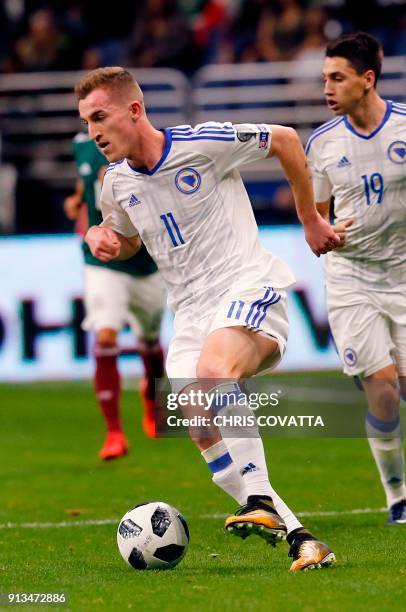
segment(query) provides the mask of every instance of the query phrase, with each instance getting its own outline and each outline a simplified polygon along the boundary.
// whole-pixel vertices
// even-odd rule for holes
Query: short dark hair
[[[375,87],[381,73],[383,54],[383,48],[380,42],[376,38],[365,32],[358,32],[348,35],[344,35],[329,43],[326,48],[326,57],[333,57],[337,56],[342,57],[348,60],[358,74],[362,74],[368,70],[373,70],[375,77]]]

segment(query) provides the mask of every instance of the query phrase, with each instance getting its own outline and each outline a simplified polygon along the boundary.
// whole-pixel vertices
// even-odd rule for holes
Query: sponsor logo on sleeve
[[[259,148],[267,148],[268,144],[269,137],[269,133],[267,132],[260,132],[259,137]]]

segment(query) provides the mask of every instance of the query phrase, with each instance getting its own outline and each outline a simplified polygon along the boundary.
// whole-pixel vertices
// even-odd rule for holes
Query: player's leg
[[[197,365],[210,328],[201,328],[186,316],[177,315],[174,323],[175,333],[169,347],[166,368],[174,392],[178,393],[192,384],[196,384]],[[247,504],[247,495],[244,479],[237,468],[232,455],[239,455],[239,449],[232,450],[231,440],[222,438],[218,428],[206,429],[202,432],[192,430],[191,434],[213,474],[213,481],[240,504]],[[288,537],[294,559],[291,569],[303,569],[324,560],[331,551],[325,552],[324,544],[318,543],[309,557],[308,550],[303,554],[304,541],[312,539],[311,534],[300,528],[291,531]],[[272,500],[253,498],[251,507],[245,508],[246,513],[252,512],[254,517],[262,516],[267,528],[285,532],[286,528],[274,510]],[[253,373],[252,365],[256,359],[258,365],[263,358],[258,359],[258,349],[251,347],[251,352],[247,351],[247,363],[251,367],[241,370],[240,375]],[[276,343],[270,346],[261,342],[259,353],[264,352],[264,357],[268,357],[276,349]],[[290,511],[277,494],[273,493],[280,512]],[[267,538],[269,542],[276,541],[276,533]],[[213,374],[213,370],[204,373],[203,366],[200,375]],[[221,382],[225,382],[223,368],[221,374]],[[202,386],[201,378],[197,388]],[[268,536],[270,531],[261,533]],[[327,562],[333,561],[334,555]],[[237,351],[231,350],[233,356]],[[239,374],[233,370],[233,375]],[[240,445],[238,439],[235,444]]]
[[[254,290],[244,288],[231,296],[227,295],[223,298],[212,321],[197,367],[197,373],[200,380],[217,379],[220,392],[227,378],[237,382],[242,378],[252,376],[260,371],[274,367],[280,360],[286,345],[288,330],[288,322],[286,300],[286,291],[277,292],[270,287],[262,287]],[[254,427],[246,431],[241,427],[235,432],[223,430],[222,435],[234,460],[241,485],[241,498],[259,495],[270,497],[272,488],[269,482],[262,441],[259,435],[258,429]],[[292,529],[300,527],[300,523],[284,511],[288,508],[279,507]],[[253,414],[248,405],[242,406],[240,401],[237,411],[244,411],[252,420]],[[282,501],[274,492],[275,500]]]
[[[403,500],[402,504],[397,506],[397,507],[392,509],[393,518],[398,522],[406,523],[406,500]],[[404,401],[406,401],[406,376],[400,376],[399,379],[401,396]]]
[[[117,364],[119,352],[117,340],[118,331],[124,323],[123,317],[126,309],[126,290],[123,284],[123,274],[99,266],[85,265],[85,301],[86,317],[83,324],[84,329],[95,332],[94,356],[95,360],[94,387],[99,407],[105,422],[107,434],[104,444],[99,454],[102,459],[110,459],[122,456],[127,452],[128,445],[121,427],[120,416],[120,377]]]
[[[144,277],[134,277],[131,283],[131,299],[130,304],[131,318],[130,322],[138,338],[137,350],[143,362],[144,374],[140,382],[140,391],[143,409],[143,429],[147,436],[152,437],[157,435],[156,423],[158,404],[156,381],[162,378],[164,374],[164,356],[159,337],[166,298],[166,293],[159,273],[155,273]]]
[[[406,295],[403,293],[388,296],[388,303],[387,308],[390,315],[390,330],[391,336],[394,346],[392,353],[396,365],[401,399],[406,400],[406,313],[405,306]],[[390,506],[389,512],[388,523],[394,525],[406,525],[406,487],[403,485],[404,496]],[[399,450],[398,459],[399,462],[404,459],[403,444]],[[403,468],[403,483],[405,482],[405,474]],[[399,442],[403,442],[402,441],[399,435]]]
[[[120,413],[120,395],[121,389],[120,376],[117,364],[119,349],[117,343],[117,331],[110,328],[101,328],[96,333],[95,358],[96,365],[95,369],[94,382],[95,390],[100,409],[106,425],[107,435],[103,446],[99,453],[100,457],[105,460],[116,458],[126,454],[128,449],[128,444],[121,426]]]
[[[223,439],[228,449],[235,468],[234,477],[240,476],[240,497],[246,496],[246,504],[239,509],[235,515],[229,517],[226,522],[226,528],[234,534],[244,538],[253,533],[257,533],[273,544],[287,533],[287,538],[290,545],[290,553],[294,560],[290,569],[296,570],[330,565],[336,558],[327,545],[317,540],[301,524],[270,484],[263,445],[258,429],[252,426],[247,429],[240,427],[223,431]],[[200,380],[221,379],[217,388],[223,396],[230,384],[223,379],[239,380],[250,376],[261,370],[263,364],[279,358],[280,343],[268,335],[263,335],[241,327],[228,327],[213,331],[207,338],[197,366],[197,375]],[[252,414],[247,402],[244,406],[239,398],[237,411],[248,415]],[[228,406],[228,412],[233,413],[233,406]],[[239,386],[234,382],[234,388]]]
[[[159,407],[158,404],[156,381],[163,378],[164,370],[164,355],[159,338],[153,339],[140,338],[137,345],[137,349],[142,359],[145,373],[140,382],[140,391],[143,410],[143,418],[142,420],[144,433],[149,437],[153,438],[158,435],[157,428],[157,420]]]
[[[277,292],[268,287],[260,299],[261,293],[250,290],[240,292],[236,298],[224,298],[210,327],[217,335],[209,334],[205,345],[206,353],[202,353],[200,365],[204,366],[203,357],[206,357],[207,368],[210,374],[211,363],[215,364],[210,354],[221,355],[222,345],[230,356],[232,368],[236,360],[241,371],[232,371],[235,379],[240,374],[247,376],[260,371],[267,371],[275,367],[279,362],[285,349],[288,333],[287,296],[285,291]],[[276,509],[285,522],[288,533],[303,527],[276,492],[270,489],[262,441],[257,428],[245,433],[241,431],[235,436],[230,436],[230,431],[224,432],[224,440],[236,462],[245,463],[237,470],[241,489],[240,498],[248,498],[252,491],[247,491],[246,483],[249,479],[253,483],[263,476],[263,485],[268,493],[272,495]],[[227,344],[222,337],[223,329],[231,331],[230,337],[239,341],[238,350],[234,351],[234,344]],[[251,463],[258,468],[256,461],[251,461],[254,456],[262,466],[262,470],[248,470],[244,468]],[[252,326],[246,328],[232,327],[242,320]],[[247,415],[251,410],[246,406]],[[230,366],[226,364],[225,371]],[[222,368],[221,362],[217,367]],[[216,333],[220,330],[221,336]],[[237,362],[240,355],[241,361]],[[253,456],[249,459],[250,452]]]
[[[233,463],[236,476],[240,475],[241,493],[240,498],[246,500],[237,513],[226,520],[226,529],[244,538],[254,532],[273,543],[286,536],[286,525],[275,509],[272,497],[273,490],[269,482],[268,474],[262,441],[256,428],[219,428],[225,446],[228,450]],[[206,391],[216,392],[223,397],[238,395],[238,411],[242,416],[251,414],[248,404],[244,405],[241,400],[245,395],[236,381],[251,376],[257,372],[263,362],[280,350],[276,340],[259,335],[245,327],[235,326],[215,330],[208,335],[201,352],[196,371],[201,388]],[[237,405],[229,405],[227,409],[230,414],[235,414]],[[226,435],[232,438],[228,444]],[[196,444],[200,445],[200,441],[195,439]],[[210,448],[204,452],[211,452]]]
[[[230,398],[234,387],[243,396],[243,392],[235,382],[230,385],[229,381],[238,381],[253,375],[258,371],[262,363],[272,355],[280,350],[276,340],[259,335],[246,328],[234,326],[215,330],[209,334],[202,349],[197,366],[197,376],[201,385],[209,386],[223,396],[230,392]],[[245,478],[244,482],[246,497],[253,495],[270,495],[270,487],[262,442],[258,435],[257,429],[252,431],[241,428],[237,430],[230,428],[228,432],[225,428],[219,428],[225,441],[230,438],[230,450],[233,449],[237,471],[244,473]],[[238,411],[245,410],[247,415],[252,413],[248,406],[241,406]],[[241,443],[235,432],[247,436]],[[236,406],[229,406],[228,410],[231,414]],[[256,469],[248,469],[251,464]]]
[[[363,379],[363,384],[368,401],[369,409],[366,426],[369,444],[378,469],[390,512],[389,522],[396,522],[393,518],[391,509],[406,500],[406,490],[404,472],[404,456],[399,413],[400,396],[399,383],[395,365],[391,365],[378,371]],[[406,516],[403,520],[406,524]]]
[[[166,363],[166,371],[172,387],[172,392],[176,395],[193,391],[199,391],[200,386],[196,377],[196,367],[207,332],[206,328],[198,325],[186,314],[177,313],[174,322],[174,334],[169,346]],[[228,449],[222,438],[218,428],[210,425],[203,428],[190,428],[189,433],[199,450],[211,473],[213,482],[240,504],[246,503],[245,489],[241,486],[241,477],[236,469]],[[203,407],[196,405],[191,409],[183,406],[184,416],[208,416]]]
[[[335,296],[328,286],[329,310],[329,320],[343,365],[344,372],[351,376],[360,375],[367,398],[369,410],[366,422],[366,431],[370,447],[379,472],[389,508],[405,497],[403,449],[399,421],[399,406],[400,398],[398,376],[394,361],[401,367],[402,355],[396,358],[398,329],[392,329],[386,297],[374,292],[340,290],[340,294]],[[396,307],[396,296],[390,296],[391,308]],[[400,316],[404,316],[404,303],[398,305]],[[406,351],[403,350],[403,363],[406,362]]]

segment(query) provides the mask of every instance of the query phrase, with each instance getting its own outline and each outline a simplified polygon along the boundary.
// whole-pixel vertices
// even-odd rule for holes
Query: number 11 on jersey
[[[176,247],[180,246],[181,244],[185,244],[185,241],[181,233],[180,229],[173,216],[172,212],[168,212],[168,213],[160,215],[161,220],[162,220],[169,235],[173,246]]]

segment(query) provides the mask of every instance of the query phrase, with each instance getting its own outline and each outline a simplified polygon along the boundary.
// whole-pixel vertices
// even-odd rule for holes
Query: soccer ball
[[[146,502],[136,506],[127,512],[120,521],[117,532],[117,541],[120,554],[127,563],[135,569],[167,569],[175,567],[185,555],[188,547],[189,539],[189,528],[184,518],[177,509],[163,502]]]

